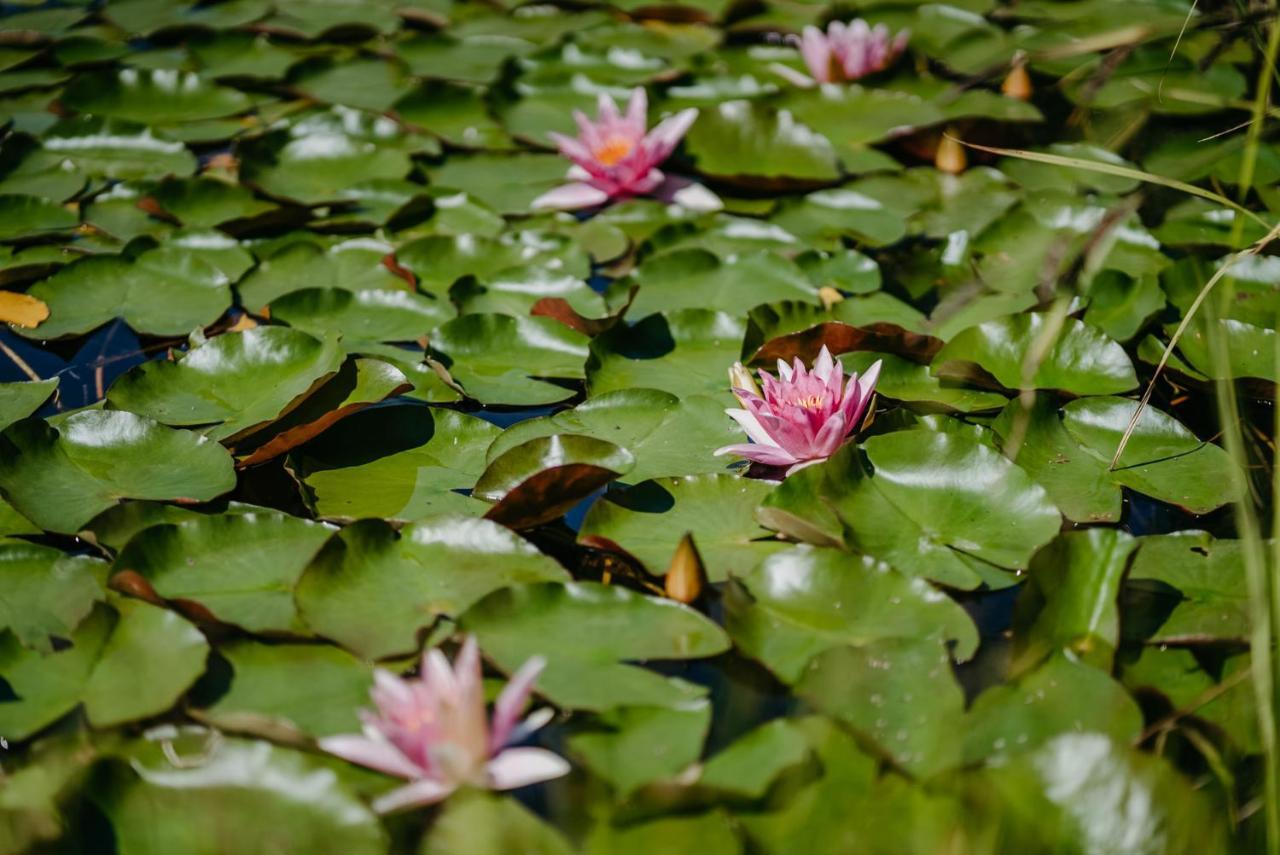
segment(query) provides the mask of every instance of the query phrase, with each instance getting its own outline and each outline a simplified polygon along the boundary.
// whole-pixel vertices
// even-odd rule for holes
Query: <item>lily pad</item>
[[[370,517],[410,521],[444,513],[484,514],[487,505],[457,492],[470,489],[485,467],[485,450],[500,431],[479,418],[448,410],[403,405],[370,410],[346,419],[294,454],[293,470],[306,486],[312,507],[320,517],[344,521]],[[363,438],[372,435],[382,437],[380,445],[372,448]]]
[[[383,522],[367,520],[346,528],[312,563],[299,583],[296,597],[302,616],[312,629],[368,659],[413,652],[418,631],[431,626],[440,615],[458,616],[488,593],[512,584],[562,580],[568,577],[558,564],[506,529],[484,520],[442,516],[412,524],[397,532]]]
[[[67,555],[52,547],[0,539],[0,630],[8,630],[25,646],[47,654],[52,652],[51,636],[68,638],[91,610],[95,602],[103,598],[104,563],[91,557]]]
[[[259,327],[242,332],[225,333],[193,348],[177,362],[147,362],[118,379],[107,395],[108,406],[129,411],[175,426],[207,426],[202,433],[229,443],[279,416],[340,367],[342,357],[335,338],[321,340],[302,332],[279,327]]]
[[[56,389],[58,385],[58,378],[54,377],[46,380],[0,383],[0,431],[12,424],[31,415],[39,409]]]
[[[65,105],[79,112],[143,123],[164,125],[218,118],[237,114],[248,110],[252,103],[249,97],[237,90],[210,83],[195,73],[164,69],[147,70],[129,67],[118,70],[115,74],[89,73],[80,75],[64,89],[61,99]]]
[[[841,175],[835,151],[828,139],[813,130],[787,110],[775,111],[745,100],[724,101],[702,113],[688,135],[686,147],[701,174],[751,187],[780,189],[789,186],[833,183]]]
[[[236,481],[230,456],[218,443],[186,431],[170,429],[152,420],[132,413],[88,410],[73,414],[52,426],[34,418],[18,422],[0,435],[0,491],[21,513],[46,530],[72,534],[99,513],[126,498],[162,500],[207,501],[232,489]]]
[[[961,607],[923,580],[906,577],[873,558],[852,556],[841,551],[800,545],[773,555],[738,578],[740,584],[729,587],[726,605],[726,626],[736,645],[746,654],[764,663],[778,678],[791,685],[801,678],[810,660],[829,649],[844,645],[859,646],[886,639],[931,639],[956,642],[956,656],[962,660],[970,658],[978,646],[977,630]]]
[[[442,362],[467,396],[487,404],[531,405],[552,403],[570,398],[574,391],[571,385],[551,382],[581,380],[588,351],[586,337],[548,318],[511,316],[498,314],[463,315],[441,326],[432,338],[432,348],[442,354]],[[493,342],[501,342],[503,346],[495,348]]]
[[[568,434],[534,438],[512,448],[492,459],[475,484],[472,495],[495,504],[484,516],[513,528],[526,528],[552,521],[582,500],[632,468],[635,460],[628,451],[612,443],[595,438]]]
[[[730,400],[725,370],[740,357],[745,322],[728,314],[698,309],[686,309],[682,311],[652,315],[629,327],[617,327],[591,341],[591,358],[587,365],[587,384],[590,398],[625,389],[654,388],[681,397],[698,394],[718,396],[728,404]]]
[[[279,513],[252,512],[243,514],[198,516],[180,522],[149,526],[130,539],[112,564],[120,586],[119,574],[137,574],[157,597],[251,632],[301,632],[293,600],[293,588],[310,561],[334,532],[331,527]]]
[[[635,459],[635,467],[625,476],[628,482],[637,482],[665,475],[693,475],[726,471],[725,459],[712,456],[715,449],[740,440],[742,432],[725,414],[722,400],[703,395],[690,395],[683,398],[655,389],[624,389],[593,397],[571,409],[552,415],[522,421],[510,427],[494,440],[487,453],[490,461],[503,452],[530,439],[557,434],[577,434],[610,441],[628,450]]]
[[[1125,392],[1137,386],[1137,378],[1131,362],[1120,346],[1101,332],[1077,320],[1068,318],[1056,333],[1049,326],[1044,314],[1031,313],[1010,316],[971,327],[952,338],[934,358],[934,371],[941,376],[965,376],[966,365],[976,365],[1008,389],[1059,389],[1078,395],[1104,395]],[[1037,362],[1034,355],[1045,346],[1040,343],[1045,338],[1049,345],[1042,359]]]
[[[368,704],[369,691],[373,684],[373,672],[368,664],[338,648],[325,645],[278,644],[271,645],[249,640],[236,640],[219,646],[218,652],[232,670],[230,688],[211,705],[200,710],[201,719],[226,730],[319,737],[357,731],[361,725],[356,711]],[[307,674],[306,681],[293,681],[290,675]]]
[[[119,316],[137,332],[155,335],[183,335],[216,321],[231,304],[230,280],[222,270],[197,253],[179,247],[158,247],[131,259],[118,256],[88,257],[68,265],[48,279],[33,286],[28,293],[49,305],[50,317],[33,329],[17,329],[19,333],[32,338],[48,339],[87,332]]]
[[[1140,538],[1139,550],[1125,582],[1128,588],[1171,603],[1171,607],[1157,626],[1150,627],[1149,638],[1153,643],[1177,643],[1219,641],[1244,641],[1249,638],[1252,617],[1242,544],[1235,540],[1216,540],[1204,532],[1186,531],[1173,534]]]
[[[703,694],[702,689],[625,662],[640,660],[689,659],[716,655],[729,648],[728,638],[718,626],[691,609],[672,601],[643,596],[625,589],[584,582],[517,585],[493,593],[468,610],[459,620],[462,628],[477,635],[481,646],[505,670],[512,671],[534,654],[546,657],[548,665],[538,681],[538,691],[561,706],[579,709],[603,710],[621,706],[677,706]]]
[[[579,530],[580,538],[605,538],[640,560],[653,575],[663,575],[685,533],[692,533],[710,582],[719,582],[748,571],[764,558],[786,545],[769,538],[770,532],[754,521],[754,510],[773,488],[769,483],[713,474],[648,481],[622,491],[610,493],[591,507]]]
[[[817,303],[817,289],[794,264],[775,254],[762,252],[722,260],[706,250],[686,249],[658,255],[642,264],[631,279],[641,290],[630,307],[637,317],[643,317],[657,311],[670,311],[691,308],[736,312],[747,306],[784,300],[802,300]]]

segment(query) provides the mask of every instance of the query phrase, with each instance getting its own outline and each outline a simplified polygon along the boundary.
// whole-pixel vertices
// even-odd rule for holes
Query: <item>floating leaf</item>
[[[863,645],[887,638],[955,640],[958,659],[971,658],[978,642],[976,628],[961,608],[923,580],[909,578],[870,557],[855,557],[841,551],[800,545],[774,555],[739,577],[740,587],[731,587],[726,609],[726,626],[739,649],[764,663],[784,682],[793,683],[800,679],[808,662],[824,651],[842,645]]]
[[[1008,389],[1059,389],[1078,395],[1103,395],[1124,392],[1137,387],[1137,379],[1131,362],[1120,346],[1100,332],[1075,319],[1066,318],[1060,331],[1052,330],[1044,314],[1031,313],[1010,316],[971,327],[952,338],[934,358],[934,372],[942,376],[964,376],[966,365],[977,365]],[[1036,362],[1036,353],[1046,350],[1042,359]]]
[[[306,446],[295,458],[294,470],[307,486],[315,513],[326,518],[347,521],[366,516],[409,521],[443,513],[483,514],[488,506],[455,491],[469,490],[485,467],[484,451],[500,431],[483,420],[453,411],[412,406],[398,406],[370,410],[347,419]],[[363,440],[370,435],[383,439],[375,448]]]
[[[627,450],[604,440],[569,434],[534,438],[510,449],[491,460],[475,485],[472,496],[495,503],[485,517],[513,528],[526,528],[552,521],[583,499],[630,470],[635,460]]]
[[[360,725],[357,710],[369,704],[369,691],[373,684],[373,674],[369,665],[338,648],[324,645],[277,644],[271,645],[249,640],[236,640],[219,646],[218,652],[227,662],[232,672],[230,688],[211,705],[200,711],[200,718],[216,726],[230,730],[257,732],[267,735],[280,733],[318,737],[358,731]],[[305,680],[296,680],[296,675],[304,673]]]
[[[489,461],[513,447],[536,437],[557,434],[585,435],[612,442],[628,450],[635,459],[635,466],[627,475],[626,480],[633,483],[664,475],[692,475],[725,471],[726,461],[713,455],[714,449],[741,440],[741,428],[724,414],[724,402],[705,395],[689,395],[682,398],[656,389],[622,389],[593,397],[575,407],[550,416],[534,418],[514,424],[494,440],[487,453]]]
[[[654,707],[625,707],[604,713],[593,721],[591,729],[571,735],[568,740],[569,749],[592,771],[612,784],[620,798],[625,798],[646,784],[675,776],[698,759],[711,719],[711,705],[706,699],[699,699],[674,708]]]
[[[113,563],[113,573],[137,574],[158,597],[252,632],[300,632],[292,591],[303,570],[332,534],[331,527],[277,513],[248,512],[243,514],[200,516],[179,522],[149,526],[131,538]]]
[[[1126,580],[1127,588],[1169,603],[1162,619],[1145,633],[1152,642],[1169,643],[1220,641],[1244,641],[1249,638],[1252,621],[1242,544],[1235,540],[1216,540],[1204,532],[1186,531],[1173,534],[1140,538],[1140,547]],[[1140,624],[1135,614],[1133,623]]]
[[[104,562],[85,556],[72,556],[47,546],[0,539],[0,630],[10,630],[21,644],[47,654],[52,651],[50,636],[69,637],[103,594]]]
[[[196,347],[175,362],[152,361],[135,368],[115,382],[107,395],[108,406],[132,412],[175,426],[205,426],[203,434],[229,443],[286,412],[325,378],[338,370],[342,357],[335,339],[319,339],[301,332],[278,327],[261,327],[220,335]]]
[[[633,326],[614,328],[591,342],[591,359],[587,366],[588,390],[592,398],[614,391],[637,388],[655,388],[680,397],[696,394],[717,395],[729,403],[726,368],[739,358],[745,327],[742,321],[728,314],[697,309],[648,316]]]
[[[829,141],[799,121],[787,110],[774,111],[743,100],[724,101],[713,109],[704,111],[688,136],[685,147],[696,161],[699,173],[758,188],[779,188],[795,184],[823,184],[835,181],[840,175],[836,154]]]
[[[239,91],[207,82],[195,73],[164,69],[141,69],[126,67],[113,74],[94,73],[80,75],[64,89],[61,100],[67,107],[82,112],[124,120],[163,125],[217,118],[243,112],[251,106],[251,100]]]
[[[440,327],[432,338],[432,347],[443,355],[442,362],[467,396],[487,404],[531,405],[553,403],[571,397],[573,388],[548,381],[581,379],[588,351],[586,337],[548,318],[511,316],[498,314],[463,315]],[[492,342],[502,342],[502,347],[494,347]]]
[[[440,615],[458,616],[491,591],[513,584],[566,579],[566,573],[552,560],[507,530],[489,521],[442,516],[407,526],[398,533],[381,521],[365,520],[342,530],[309,566],[297,587],[296,598],[302,616],[310,628],[369,659],[414,651],[418,630],[431,626]]]
[[[672,601],[647,597],[621,588],[577,582],[564,584],[517,585],[493,593],[468,610],[459,621],[462,628],[477,635],[481,646],[504,670],[513,671],[534,654],[545,656],[549,662],[538,683],[538,691],[558,704],[572,708],[602,710],[622,706],[677,706],[703,694],[692,685],[624,662],[637,660],[698,658],[716,655],[729,648],[728,639],[718,626],[691,609]]]
[[[8,383],[0,383],[0,431],[12,424],[31,415],[41,407],[58,386],[59,381],[56,376],[45,380],[27,381]]]
[[[711,253],[697,249],[686,249],[662,254],[648,260],[639,267],[631,280],[641,288],[630,310],[637,316],[643,317],[655,312],[693,308],[732,312],[739,311],[742,306],[786,300],[804,300],[817,303],[817,288],[791,263],[772,253],[758,253],[733,257],[723,261]]]
[[[773,488],[770,484],[727,475],[715,474],[653,480],[606,496],[592,505],[580,528],[580,539],[607,539],[641,561],[654,576],[664,573],[685,533],[692,533],[711,582],[722,582],[731,575],[742,575],[764,558],[786,545],[768,538],[770,533],[753,520],[755,509]]]
[[[154,421],[130,413],[89,410],[69,415],[54,427],[34,418],[19,422],[0,434],[0,492],[24,515],[48,531],[73,533],[97,514],[125,498],[162,500],[207,501],[232,489],[236,483],[231,458],[219,444],[186,431],[170,429]]]

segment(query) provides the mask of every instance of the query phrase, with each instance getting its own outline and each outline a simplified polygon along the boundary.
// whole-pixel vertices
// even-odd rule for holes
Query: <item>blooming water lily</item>
[[[605,94],[599,95],[597,120],[593,121],[580,111],[573,112],[580,134],[575,138],[556,133],[550,135],[564,155],[573,162],[566,176],[572,182],[547,192],[533,201],[533,208],[572,210],[600,206],[612,200],[640,196],[651,196],[695,210],[715,210],[721,207],[721,201],[706,188],[683,179],[668,177],[658,168],[671,154],[697,118],[697,109],[686,109],[664,120],[647,133],[647,95],[641,86],[633,90],[625,115],[621,114],[612,98]]]
[[[559,777],[569,772],[569,764],[555,753],[535,747],[506,747],[544,723],[547,715],[536,713],[520,723],[519,717],[546,662],[537,656],[529,660],[517,672],[495,701],[492,722],[487,718],[479,653],[474,637],[467,638],[452,668],[442,653],[434,648],[424,655],[419,678],[406,680],[379,668],[371,694],[377,710],[362,710],[363,734],[340,735],[320,739],[321,748],[344,759],[411,781],[374,801],[374,808],[380,812],[439,802],[461,786],[506,790]]]
[[[728,372],[734,393],[745,409],[726,410],[746,431],[752,443],[730,445],[716,450],[715,455],[731,454],[769,466],[786,466],[788,475],[802,468],[825,460],[837,451],[861,423],[872,399],[881,364],[878,360],[860,377],[854,372],[845,383],[843,366],[824,345],[810,372],[797,358],[791,366],[779,359],[777,379],[760,370],[763,394],[741,362],[735,364]]]
[[[809,86],[834,82],[851,82],[886,68],[904,51],[910,33],[905,30],[892,37],[886,25],[869,26],[862,18],[847,24],[838,21],[830,23],[825,32],[814,26],[806,26],[798,40],[799,50],[811,76],[807,77],[779,65],[779,70],[798,84]]]

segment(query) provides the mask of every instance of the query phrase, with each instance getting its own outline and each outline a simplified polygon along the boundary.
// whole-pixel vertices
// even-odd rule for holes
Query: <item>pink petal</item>
[[[631,131],[638,137],[642,137],[645,132],[647,121],[648,100],[646,90],[642,87],[634,87],[627,108],[625,120]]]
[[[857,381],[860,392],[859,397],[864,400],[869,398],[876,385],[882,365],[882,360],[877,360],[859,377]]]
[[[526,747],[506,749],[488,762],[486,768],[491,785],[494,789],[503,790],[513,789],[560,777],[568,773],[572,767],[567,761],[550,751],[538,748]]]
[[[788,382],[792,380],[792,369],[782,359],[778,359],[777,364],[778,373],[781,379]]]
[[[387,813],[409,807],[423,806],[437,803],[452,793],[456,787],[433,779],[421,779],[405,786],[401,787],[379,797],[372,802],[373,809],[378,813]]]
[[[337,735],[319,739],[318,744],[322,750],[356,764],[381,771],[399,777],[412,779],[421,776],[424,770],[412,763],[390,743],[355,735]]]
[[[835,363],[825,343],[821,349],[819,354],[813,365],[813,373],[821,380],[825,382],[828,381],[835,366]]]
[[[591,184],[576,182],[553,189],[535,199],[530,205],[535,209],[575,210],[601,205],[609,201],[610,195]]]
[[[812,77],[819,83],[829,83],[831,78],[831,48],[827,37],[815,26],[806,26],[802,33],[800,51],[802,57]],[[832,29],[836,28],[836,24],[832,24]]]
[[[597,101],[597,124],[606,126],[617,122],[620,118],[619,112],[616,104],[612,97],[606,93],[601,92],[598,96]]]
[[[737,444],[723,447],[716,450],[713,456],[722,456],[726,454],[731,454],[752,461],[774,466],[793,465],[798,459],[783,449],[757,444]]]
[[[534,656],[524,663],[512,677],[500,694],[495,702],[490,733],[489,751],[494,754],[505,745],[531,695],[533,686],[546,664],[546,660],[540,656]]]
[[[557,146],[560,153],[578,163],[585,163],[594,161],[594,156],[584,143],[578,139],[555,132],[549,132],[548,135]]]
[[[763,445],[778,448],[779,444],[770,434],[762,424],[756,415],[744,409],[726,409],[725,413],[735,420],[746,432],[749,438],[755,442]]]
[[[655,166],[667,158],[679,143],[697,118],[699,111],[695,108],[688,108],[664,120],[652,129],[644,139],[643,146]]]
[[[816,456],[828,457],[836,451],[842,444],[848,432],[848,424],[842,415],[838,414],[833,416],[824,424],[815,437],[813,444]]]

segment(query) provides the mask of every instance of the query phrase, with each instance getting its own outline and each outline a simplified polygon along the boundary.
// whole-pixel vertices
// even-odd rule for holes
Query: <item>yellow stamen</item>
[[[615,135],[605,140],[594,152],[597,160],[604,166],[613,166],[629,155],[634,150],[634,145],[631,139]]]
[[[822,407],[824,400],[824,396],[818,395],[811,395],[794,400],[794,404],[805,409],[812,410],[816,410]]]

